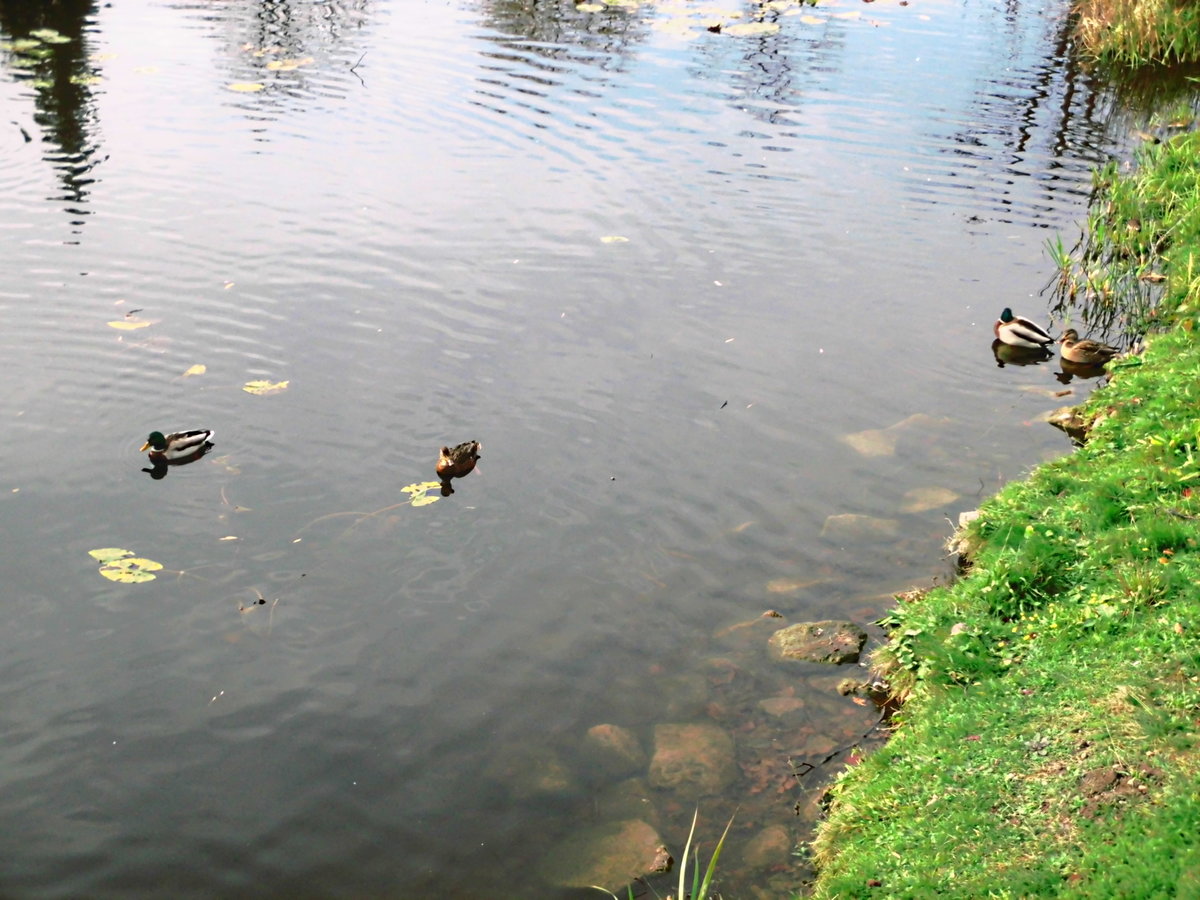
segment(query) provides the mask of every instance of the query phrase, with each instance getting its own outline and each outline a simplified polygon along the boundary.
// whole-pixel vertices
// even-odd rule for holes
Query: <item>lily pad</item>
[[[435,481],[428,481],[426,482],[410,484],[401,489],[404,492],[412,495],[410,505],[415,506],[421,506],[428,505],[440,499],[439,495],[432,495],[428,492],[435,490],[440,489],[440,483]]]
[[[245,392],[257,395],[265,395],[277,393],[287,389],[290,382],[287,380],[273,383],[265,380],[254,380],[246,383],[242,388]]]
[[[122,558],[102,565],[99,571],[102,576],[116,582],[127,583],[136,583],[154,580],[156,576],[152,573],[163,568],[162,564],[155,561],[143,558]]]
[[[735,36],[749,36],[771,34],[777,33],[780,29],[779,23],[755,22],[752,23],[742,23],[726,26],[722,29],[722,33]]]
[[[48,28],[42,28],[30,32],[30,36],[46,43],[53,44],[62,44],[71,42],[71,38],[63,35],[54,29]]]
[[[133,556],[133,551],[123,548],[98,548],[88,553],[102,564],[98,573],[110,580],[123,583],[135,583],[154,580],[156,576],[152,573],[163,568],[162,564],[152,560]]]
[[[133,557],[133,551],[121,548],[100,548],[89,551],[89,555],[96,559],[102,563],[106,563],[124,557]]]

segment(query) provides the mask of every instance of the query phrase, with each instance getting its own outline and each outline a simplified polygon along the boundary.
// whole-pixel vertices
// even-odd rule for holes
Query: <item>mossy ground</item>
[[[1134,175],[1100,174],[1095,205],[1110,229],[1091,244],[1109,268],[1159,273],[1155,307],[1141,311],[1159,325],[1141,354],[1110,363],[1111,383],[1096,392],[1083,411],[1094,423],[1085,446],[1010,485],[986,503],[963,535],[974,565],[957,583],[903,603],[889,615],[890,641],[874,662],[906,699],[891,742],[842,776],[832,790],[834,804],[814,843],[818,897],[1200,897],[1200,239],[1197,235],[1200,136],[1186,132],[1146,150]]]

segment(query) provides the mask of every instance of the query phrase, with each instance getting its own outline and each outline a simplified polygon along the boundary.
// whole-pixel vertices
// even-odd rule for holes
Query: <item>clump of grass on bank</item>
[[[1060,239],[1048,245],[1057,269],[1057,293],[1060,313],[1078,305],[1092,326],[1104,332],[1142,333],[1173,318],[1174,312],[1200,289],[1200,264],[1190,258],[1200,244],[1200,168],[1196,164],[1200,138],[1194,131],[1143,148],[1136,177],[1122,176],[1118,162],[1112,161],[1093,174],[1093,195],[1084,238],[1075,257],[1066,251]],[[1180,121],[1193,121],[1180,111]]]
[[[1200,897],[1200,585],[1200,228],[1197,224],[1200,140],[1191,134],[1145,150],[1138,171],[1124,179],[1109,172],[1096,197],[1114,237],[1140,234],[1135,256],[1167,278],[1154,312],[1166,330],[1149,338],[1144,355],[1111,363],[1113,382],[1095,393],[1084,410],[1094,421],[1087,445],[1008,486],[986,504],[964,534],[974,565],[959,582],[903,604],[889,615],[890,640],[874,661],[906,701],[893,740],[834,785],[833,806],[814,843],[818,897]]]
[[[1191,0],[1076,0],[1073,9],[1076,39],[1084,53],[1095,59],[1127,67],[1169,63],[1191,63],[1200,61],[1200,8]]]

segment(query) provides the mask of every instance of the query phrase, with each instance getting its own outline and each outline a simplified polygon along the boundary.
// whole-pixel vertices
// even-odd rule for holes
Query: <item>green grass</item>
[[[1090,246],[1100,254],[1085,264],[1114,274],[1153,271],[1163,276],[1151,305],[1132,311],[1163,330],[1148,337],[1144,354],[1111,363],[1112,383],[1095,393],[1083,411],[1093,422],[1087,444],[1070,455],[1042,466],[990,499],[961,536],[974,564],[958,582],[901,604],[884,620],[891,638],[872,660],[904,702],[890,743],[839,778],[832,790],[833,806],[814,843],[818,897],[1200,897],[1200,603],[1200,188],[1200,136],[1185,134],[1145,149],[1132,176],[1106,170],[1097,181]]]
[[[1190,0],[1075,0],[1072,11],[1075,22],[1074,37],[1083,53],[1097,60],[1127,67],[1176,63],[1190,63],[1200,60],[1200,8]]]

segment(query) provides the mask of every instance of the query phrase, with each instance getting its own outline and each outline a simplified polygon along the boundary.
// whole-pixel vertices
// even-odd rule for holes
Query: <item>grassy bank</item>
[[[1142,303],[1139,314],[1158,324],[1141,354],[1110,363],[1111,383],[1095,393],[1082,412],[1092,423],[1087,445],[1000,491],[961,534],[974,565],[958,582],[902,604],[888,617],[891,638],[874,662],[905,701],[891,742],[842,776],[833,789],[834,804],[814,843],[818,897],[1200,897],[1200,432],[1200,138],[1188,132],[1146,148],[1133,175],[1118,177],[1114,168],[1099,174],[1090,241],[1074,272],[1064,271],[1065,292],[1082,291],[1093,304],[1121,303],[1111,292],[1124,285],[1155,285],[1154,308]]]
[[[1191,63],[1200,59],[1200,7],[1191,0],[1077,0],[1073,5],[1075,39],[1084,53],[1098,60],[1122,66],[1137,66],[1147,64]]]

